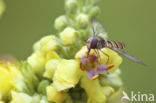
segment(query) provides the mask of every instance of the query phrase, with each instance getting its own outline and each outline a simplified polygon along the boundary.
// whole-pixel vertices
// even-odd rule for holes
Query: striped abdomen
[[[109,40],[106,41],[106,46],[112,48],[116,48],[121,49],[125,48],[125,45],[123,43]]]

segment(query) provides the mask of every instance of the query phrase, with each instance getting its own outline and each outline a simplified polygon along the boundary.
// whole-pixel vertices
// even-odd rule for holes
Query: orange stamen
[[[98,78],[99,76],[100,75],[96,75],[92,77],[92,80],[94,80]]]
[[[110,68],[114,67],[114,64],[111,64],[107,66],[107,69],[112,69]]]

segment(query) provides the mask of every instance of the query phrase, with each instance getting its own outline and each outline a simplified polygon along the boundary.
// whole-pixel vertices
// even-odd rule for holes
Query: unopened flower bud
[[[46,61],[48,61],[52,59],[60,59],[59,54],[58,56],[57,52],[53,51],[49,52],[46,54]]]
[[[107,97],[111,96],[111,95],[115,92],[113,88],[109,86],[106,86],[103,88]]]
[[[41,97],[40,103],[49,103],[47,97],[48,96],[42,96],[42,99]]]
[[[67,13],[76,13],[77,8],[78,6],[78,2],[75,0],[66,0],[65,4],[65,8]]]
[[[77,32],[76,34],[76,30],[70,27],[65,28],[60,34],[60,37],[64,45],[71,45],[75,43]]]
[[[99,0],[87,0],[89,1],[91,5],[96,5],[98,1]]]
[[[59,30],[59,31],[64,29],[67,25],[67,21],[65,16],[63,15],[61,16],[60,16],[57,18],[56,19],[54,25],[57,30]]]
[[[29,57],[28,58],[27,60],[30,65],[31,65],[32,69],[36,72],[42,72],[42,71],[44,68],[45,62],[45,58],[43,54],[44,53],[42,53],[39,51],[38,51],[34,53]]]
[[[58,103],[62,103],[65,99],[67,96],[67,94],[66,93],[62,91],[61,93],[61,91],[57,91],[57,89],[53,86],[49,86],[46,88],[48,99],[49,101]]]
[[[56,37],[52,35],[51,35],[44,37],[40,40],[40,44],[42,48],[43,52],[47,52],[52,51],[57,49],[57,44],[58,46],[57,42]]]
[[[4,0],[0,0],[0,19],[5,10],[5,5]]]
[[[88,26],[89,22],[88,15],[84,14],[79,14],[76,19],[78,23],[78,26],[81,28],[86,28]]]
[[[96,7],[91,8],[90,12],[89,10],[89,18],[91,18],[95,17],[99,14],[100,10],[99,7],[96,6]]]
[[[41,50],[41,46],[39,41],[37,41],[33,46],[33,50],[36,51]]]
[[[44,94],[46,94],[46,87],[51,83],[47,80],[42,80],[39,84],[38,88],[38,92]]]
[[[108,73],[107,78],[100,78],[100,81],[101,85],[108,85],[113,87],[114,88],[120,88],[122,86],[122,82],[119,76],[116,72],[117,71],[119,70],[117,70],[113,73],[109,74]]]

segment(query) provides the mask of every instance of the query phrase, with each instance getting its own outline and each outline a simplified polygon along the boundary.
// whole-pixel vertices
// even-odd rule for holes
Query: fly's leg
[[[101,59],[98,49],[95,49],[95,51],[98,56],[100,60],[101,63]]]
[[[108,59],[107,60],[106,64],[108,64],[110,57],[109,55],[101,50],[100,50],[103,54],[107,56]],[[110,64],[112,65],[108,65],[110,66],[109,69],[113,67],[115,65]],[[108,74],[106,75],[110,74],[108,70],[106,73]]]
[[[87,54],[86,56],[88,59],[89,55],[91,49],[87,49],[89,50],[85,53]]]
[[[101,50],[100,50],[102,53],[108,57],[106,64],[107,64],[108,64],[110,57],[109,55]],[[114,67],[114,64],[110,64],[106,66],[108,67],[108,71],[110,69]],[[109,71],[105,72],[108,74],[110,74]]]
[[[109,55],[101,50],[100,50],[102,53],[108,57],[106,64],[108,64],[110,57]]]
[[[95,48],[94,50],[96,54],[97,56],[98,54],[98,52]]]
[[[95,49],[94,50],[97,56],[99,56],[99,52]]]

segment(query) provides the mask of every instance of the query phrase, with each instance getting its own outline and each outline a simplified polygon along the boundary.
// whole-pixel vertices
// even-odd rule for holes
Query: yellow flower
[[[98,79],[95,78],[98,78],[98,73],[105,73],[109,72],[114,73],[114,74],[119,75],[118,71],[116,69],[118,68],[122,61],[122,59],[116,52],[111,50],[107,48],[101,49],[101,51],[99,51],[91,50],[91,51],[88,57],[87,54],[88,50],[86,46],[83,46],[80,51],[79,50],[75,56],[76,59],[80,61],[83,66],[80,66],[80,68],[87,72],[83,72],[83,76],[82,76],[80,84],[81,86],[86,92],[88,96],[88,103],[104,103],[107,101],[106,98],[114,93],[114,89],[111,86],[117,85],[118,85],[122,86],[118,83],[121,83],[120,80],[116,79],[114,79],[119,81],[115,82],[111,79],[113,81],[108,82],[108,80],[102,79],[103,85],[100,84]],[[113,66],[112,65],[113,63],[114,67],[108,69],[107,67]],[[110,76],[107,78],[110,78],[111,76],[111,74],[107,76]],[[112,73],[112,79],[114,76]],[[91,80],[90,77],[93,77]],[[112,85],[110,86],[106,86],[108,85]],[[104,71],[106,70],[107,72]],[[101,83],[101,78],[100,81]],[[87,75],[88,73],[88,77]],[[116,75],[115,77],[117,77]],[[106,54],[108,55],[105,55]],[[95,79],[97,80],[94,80]]]
[[[59,61],[52,59],[54,60],[49,61],[49,64],[48,63],[47,66],[49,65],[49,69],[50,68],[55,70],[54,77],[53,76],[53,81],[52,85],[51,85],[47,87],[47,91],[48,99],[51,101],[53,101],[57,103],[61,103],[63,102],[67,95],[68,100],[66,101],[70,101],[70,100],[65,91],[66,91],[70,88],[75,87],[79,80],[82,73],[82,72],[79,67],[79,62],[76,60],[71,60],[73,59],[69,60],[63,59]],[[56,65],[55,66],[52,64],[56,63]]]
[[[105,103],[106,101],[106,97],[105,92],[103,88],[99,83],[99,80],[98,79],[94,80],[89,79],[86,73],[85,72],[82,78],[80,83],[81,87],[85,90],[88,96],[88,102],[86,103]]]
[[[77,32],[76,34],[76,30],[70,27],[65,28],[60,34],[60,37],[64,45],[71,45],[75,43]]]
[[[69,102],[70,101],[71,103],[71,100],[69,96],[67,94],[67,90],[73,87],[75,87],[79,80],[82,73],[79,66],[80,62],[76,60],[70,59],[71,60],[62,59],[56,54],[55,56],[49,53],[50,60],[49,58],[45,65],[45,69],[46,71],[44,73],[44,77],[46,77],[50,79],[53,79],[53,81],[52,85],[48,86],[47,89],[47,93],[48,99],[49,101],[53,101],[57,103],[61,103],[65,100]]]
[[[98,51],[98,54],[95,50],[91,50],[90,55],[95,55],[99,60],[99,64],[107,64],[108,65],[113,64],[114,66],[114,67],[106,71],[110,73],[113,72],[118,68],[122,61],[122,59],[118,54],[117,52],[116,54],[116,52],[112,50],[107,48],[103,48],[103,49],[100,50],[102,51]],[[75,58],[79,60],[84,56],[87,54],[88,50],[86,46],[82,47],[80,51],[79,50],[75,56]],[[107,54],[108,56],[104,55]],[[107,57],[109,56],[109,58]]]
[[[60,91],[74,87],[75,87],[75,86],[78,82],[80,78],[81,74],[81,71],[79,66],[79,62],[75,60],[68,60],[62,59],[64,60],[61,60],[54,75],[53,84],[58,91]]]
[[[14,84],[12,84],[15,79],[17,78],[21,78],[21,75],[16,66],[12,64],[8,64],[0,63],[0,99],[2,99],[8,96],[11,88],[13,85]]]

